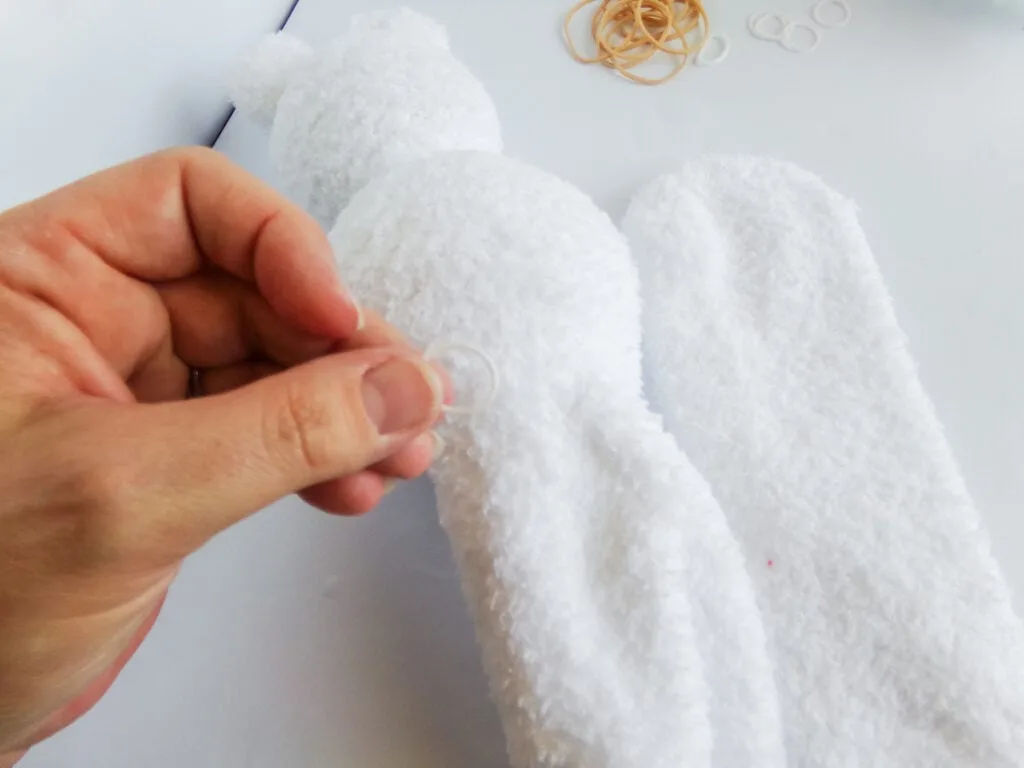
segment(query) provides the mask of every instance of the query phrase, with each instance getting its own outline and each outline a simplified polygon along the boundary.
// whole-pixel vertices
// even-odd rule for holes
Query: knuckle
[[[80,454],[64,463],[63,479],[53,511],[63,512],[63,527],[67,536],[73,538],[74,565],[86,567],[102,563],[108,563],[125,554],[132,536],[132,521],[138,517],[131,512],[131,493],[132,481],[121,467],[100,461],[83,458]]]
[[[189,163],[206,164],[217,163],[221,161],[222,156],[210,147],[193,145],[189,146],[178,147],[166,150],[167,156],[176,161],[187,164]]]
[[[158,175],[164,174],[182,179],[182,183],[194,172],[200,170],[219,169],[229,165],[229,161],[222,155],[209,147],[197,146],[181,146],[161,150],[141,160],[142,163],[147,163],[154,173]]]
[[[110,464],[85,458],[72,462],[68,475],[70,488],[83,511],[91,513],[101,513],[108,514],[115,511],[121,506],[123,499],[123,478],[117,467]]]
[[[278,407],[274,408],[268,428],[267,440],[271,455],[290,461],[297,461],[313,472],[327,472],[335,469],[342,458],[343,431],[338,424],[337,409],[324,394],[311,389],[296,386],[287,388]]]
[[[128,489],[131,483],[119,466],[97,462],[88,462],[79,467],[71,476],[72,486],[79,509],[90,519],[105,520],[121,518],[128,514]]]

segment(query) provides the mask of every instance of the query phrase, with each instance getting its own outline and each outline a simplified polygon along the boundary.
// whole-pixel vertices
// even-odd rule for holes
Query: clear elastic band
[[[471,405],[461,406],[456,404],[443,406],[442,410],[446,414],[460,414],[469,415],[486,409],[495,401],[500,383],[500,377],[497,365],[493,359],[486,353],[473,345],[456,342],[441,342],[435,341],[428,346],[424,353],[424,358],[428,360],[437,360],[447,352],[458,352],[479,359],[482,363],[488,379],[488,388],[481,397],[477,397]]]
[[[818,25],[825,28],[841,28],[848,25],[852,17],[852,9],[846,0],[820,0],[811,8],[811,16]],[[824,13],[824,9],[834,6],[842,11],[842,16],[838,19],[833,19],[829,20]]]
[[[770,42],[781,42],[783,36],[787,27],[787,20],[781,14],[775,13],[764,13],[760,14],[754,14],[748,17],[747,27],[750,34],[754,37],[758,39]],[[773,31],[765,28],[765,21],[774,21],[778,27],[777,31]]]
[[[728,37],[718,34],[713,34],[708,39],[695,58],[695,64],[699,66],[711,66],[719,63],[725,59],[728,55],[730,50],[730,42]],[[710,50],[716,50],[715,55],[708,55]]]
[[[809,53],[816,49],[821,39],[820,32],[814,27],[803,22],[788,22],[785,27],[781,38],[778,43],[789,52],[794,53],[803,54]],[[809,33],[811,42],[806,46],[801,46],[794,43],[793,31],[802,29]]]

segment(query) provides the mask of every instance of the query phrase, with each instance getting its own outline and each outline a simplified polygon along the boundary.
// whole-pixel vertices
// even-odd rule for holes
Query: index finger
[[[348,338],[361,324],[359,310],[337,276],[328,239],[314,219],[284,197],[213,150],[195,147],[161,152],[98,173],[70,185],[43,199],[48,216],[44,236],[35,227],[26,227],[25,237],[71,237],[117,270],[148,283],[179,279],[213,265],[255,285],[275,311],[296,327],[313,334],[333,338]]]

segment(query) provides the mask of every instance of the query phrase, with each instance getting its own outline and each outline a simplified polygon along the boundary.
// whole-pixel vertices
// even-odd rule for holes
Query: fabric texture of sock
[[[452,153],[415,163],[368,185],[342,213],[331,237],[345,275],[362,300],[421,342],[451,339],[479,348],[499,363],[502,384],[493,401],[471,417],[450,417],[444,436],[449,448],[434,471],[441,520],[452,542],[516,766],[783,766],[781,729],[763,632],[741,554],[706,486],[647,407],[642,395],[638,287],[630,253],[612,223],[578,190],[535,169],[497,155]]]
[[[329,230],[352,193],[391,167],[440,151],[466,149],[501,152],[502,138],[495,108],[483,85],[450,53],[446,29],[432,20],[406,9],[355,15],[348,30],[317,52],[287,32],[268,36],[238,66],[232,87],[232,100],[241,111],[270,126],[269,150],[279,180],[287,193]],[[401,89],[375,90],[374,84],[384,82],[401,83]]]
[[[465,344],[493,361],[501,376],[495,396],[470,414],[450,414],[441,430],[447,446],[433,471],[442,523],[450,538],[515,766],[526,768],[782,767],[782,731],[764,632],[740,550],[708,488],[648,408],[642,392],[639,280],[624,237],[583,193],[548,174],[502,156],[495,110],[483,89],[450,55],[444,33],[431,21],[404,11],[358,19],[355,28],[387,31],[367,37],[352,33],[308,58],[293,45],[262,57],[245,92],[258,105],[276,103],[271,139],[283,176],[302,186],[315,176],[319,216],[340,210],[330,235],[344,279],[364,304],[378,311],[420,344]],[[471,358],[453,363],[456,382],[474,382]]]
[[[773,653],[791,766],[983,767],[1024,765],[1024,642],[1008,591],[929,400],[922,389],[882,279],[851,204],[810,174],[788,164],[754,158],[708,158],[654,181],[635,196],[623,224],[639,264],[653,399],[665,412],[668,426],[711,486],[746,554]]]

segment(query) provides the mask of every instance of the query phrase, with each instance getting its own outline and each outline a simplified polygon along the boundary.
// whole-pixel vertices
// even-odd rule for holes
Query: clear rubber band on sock
[[[846,0],[820,0],[811,8],[811,16],[818,25],[824,28],[841,28],[846,26],[850,21],[852,17],[852,11],[850,6]],[[835,6],[843,12],[843,16],[839,19],[830,21],[824,17],[823,10],[832,6]]]
[[[695,64],[698,66],[711,66],[719,63],[726,58],[730,50],[730,42],[728,37],[720,34],[713,34],[707,40],[695,58]],[[715,43],[717,43],[717,53],[711,57],[707,52],[714,48]]]
[[[806,23],[797,21],[798,22],[790,22],[785,25],[782,35],[778,42],[784,48],[792,53],[802,54],[811,52],[816,49],[821,39],[820,32],[814,27]],[[803,47],[793,44],[793,32],[799,29],[806,30],[811,36],[812,40],[809,46]]]
[[[770,42],[781,42],[783,36],[787,27],[787,21],[785,17],[777,13],[764,13],[760,14],[752,14],[748,19],[747,25],[749,33],[754,37],[758,39]],[[777,23],[778,27],[778,32],[774,32],[764,30],[764,21],[771,20]]]
[[[424,359],[438,361],[439,357],[448,352],[458,352],[478,359],[482,362],[488,379],[489,387],[482,398],[478,398],[470,405],[446,405],[442,407],[442,412],[446,414],[455,414],[470,415],[486,409],[491,405],[496,397],[500,382],[500,377],[497,365],[493,359],[482,350],[472,345],[458,342],[445,342],[435,341],[428,346],[424,353]]]

